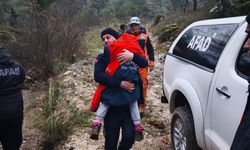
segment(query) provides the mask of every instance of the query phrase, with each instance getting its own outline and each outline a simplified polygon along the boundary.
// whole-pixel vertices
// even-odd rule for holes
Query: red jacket
[[[131,52],[136,53],[140,56],[144,56],[144,54],[139,45],[135,36],[125,33],[119,37],[117,41],[110,44],[108,46],[110,53],[110,61],[108,65],[107,66],[105,73],[106,74],[110,76],[112,76],[120,65],[120,64],[117,60],[117,55],[123,52],[124,49],[126,49],[130,51]],[[95,92],[91,102],[90,109],[92,111],[96,111],[99,105],[101,98],[101,93],[106,87],[106,86],[99,84]]]

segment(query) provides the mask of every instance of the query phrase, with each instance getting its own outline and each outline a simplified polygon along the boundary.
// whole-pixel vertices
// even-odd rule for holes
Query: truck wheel
[[[185,107],[177,107],[174,112],[171,121],[171,137],[172,143],[174,150],[195,150],[199,149],[198,145],[197,144],[195,135],[193,119],[191,112]]]

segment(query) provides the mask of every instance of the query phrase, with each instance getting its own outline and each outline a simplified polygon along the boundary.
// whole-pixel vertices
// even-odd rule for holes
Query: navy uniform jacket
[[[18,116],[22,116],[23,114],[23,99],[21,91],[21,87],[25,79],[25,73],[23,67],[11,57],[7,49],[0,48],[0,118],[13,117]]]

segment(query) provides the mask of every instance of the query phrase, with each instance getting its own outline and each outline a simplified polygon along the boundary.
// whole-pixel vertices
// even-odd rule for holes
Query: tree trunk
[[[188,0],[185,0],[184,11],[184,13],[186,13],[188,6]]]
[[[197,9],[197,0],[193,0],[193,11],[196,11]]]
[[[223,7],[223,15],[226,16],[230,16],[231,8],[233,4],[231,0],[221,0]]]

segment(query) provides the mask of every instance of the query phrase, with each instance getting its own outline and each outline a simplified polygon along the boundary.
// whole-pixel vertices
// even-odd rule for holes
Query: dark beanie
[[[247,23],[250,24],[250,14],[248,14],[246,18]]]
[[[101,33],[101,39],[104,35],[109,34],[113,36],[117,39],[119,36],[117,32],[115,30],[111,28],[105,28]]]

